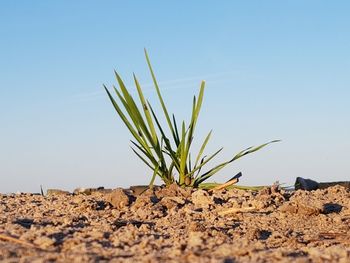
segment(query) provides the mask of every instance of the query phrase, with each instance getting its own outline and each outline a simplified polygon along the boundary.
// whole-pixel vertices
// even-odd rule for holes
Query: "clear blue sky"
[[[222,182],[241,170],[243,174],[241,184],[270,184],[277,180],[283,183],[293,184],[296,176],[307,177],[322,181],[331,180],[349,180],[350,117],[350,6],[349,1],[123,1],[85,1],[1,1],[0,8],[0,192],[28,191],[37,193],[41,187],[72,190],[76,187],[113,187],[148,183],[152,173],[133,154],[129,147],[130,136],[115,112],[102,88],[103,83],[109,86],[115,83],[113,69],[117,70],[132,89],[131,75],[135,71],[153,104],[157,104],[142,49],[147,48],[166,101],[179,118],[189,118],[192,96],[198,91],[200,80],[205,79],[207,83],[204,105],[200,118],[197,139],[201,140],[209,130],[214,129],[208,153],[223,146],[224,150],[216,162],[224,161],[243,148],[275,139],[282,141],[234,163],[212,179]]]

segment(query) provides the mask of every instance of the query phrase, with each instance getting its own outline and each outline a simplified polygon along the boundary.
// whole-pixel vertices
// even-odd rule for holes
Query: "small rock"
[[[334,203],[328,203],[323,205],[322,213],[326,214],[333,213],[340,213],[343,207],[344,206]]]
[[[113,192],[112,191],[111,189],[105,189],[105,188],[101,186],[102,187],[92,188],[77,188],[72,192],[77,195],[80,194],[90,195],[94,193],[100,193],[104,194]]]
[[[39,237],[34,240],[34,244],[38,245],[39,247],[44,248],[44,249],[49,247],[55,244],[56,241],[54,239],[44,236],[40,237]]]
[[[160,204],[165,206],[168,209],[170,209],[177,206],[183,206],[185,204],[185,200],[183,198],[179,197],[169,197],[165,196],[160,202]]]
[[[118,209],[121,209],[129,205],[130,203],[130,198],[123,189],[119,188],[114,190],[107,196],[107,201],[114,207]]]
[[[210,197],[207,191],[206,191],[199,189],[192,193],[192,201],[195,206],[199,208],[209,208],[209,204],[210,206],[213,202]]]
[[[132,207],[132,210],[136,210],[136,209],[145,207],[151,204],[152,203],[150,197],[148,196],[144,196],[140,195],[142,196],[138,196]]]
[[[92,193],[91,188],[77,188],[72,192],[77,195],[79,194],[83,194],[90,195]]]
[[[190,197],[191,193],[191,188],[183,188],[179,186],[175,183],[172,184],[167,186],[159,189],[160,190],[156,191],[156,194],[159,199],[166,196],[169,197],[182,197],[186,198]]]
[[[71,193],[68,191],[66,191],[58,189],[49,189],[47,190],[47,194],[48,196],[57,195],[68,195]]]
[[[281,206],[280,207],[280,211],[285,212],[293,213],[297,214],[308,215],[306,216],[316,215],[320,214],[322,211],[322,209],[318,207],[312,206],[311,205],[297,204],[286,203]]]
[[[135,196],[137,196],[144,193],[145,192],[149,189],[149,186],[147,185],[136,185],[134,186],[130,186],[130,188],[129,188]]]

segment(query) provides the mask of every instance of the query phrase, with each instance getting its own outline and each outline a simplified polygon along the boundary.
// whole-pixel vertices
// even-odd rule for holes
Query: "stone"
[[[113,191],[110,189],[106,189],[103,187],[99,187],[97,188],[77,188],[72,192],[76,195],[82,194],[86,195],[90,195],[94,193],[110,193]]]
[[[41,248],[45,249],[55,244],[56,240],[45,236],[41,236],[43,237],[39,237],[35,239],[33,243],[37,245]]]
[[[114,208],[121,209],[127,206],[131,203],[130,197],[127,195],[126,191],[120,188],[116,188],[118,189],[114,189],[110,194],[109,193],[106,199]]]
[[[168,209],[179,206],[183,206],[185,203],[185,202],[184,198],[178,197],[170,197],[166,196],[159,202],[163,205]]]
[[[47,196],[58,195],[68,195],[71,193],[68,191],[66,191],[58,189],[48,189],[47,192]]]
[[[322,212],[322,209],[316,206],[302,204],[286,203],[281,206],[280,206],[279,210],[282,212],[286,212],[294,214],[300,214],[308,216],[321,214],[320,213]]]
[[[213,202],[210,197],[208,192],[201,189],[198,190],[192,193],[192,201],[194,205],[198,208],[209,208],[210,205],[214,203]]]

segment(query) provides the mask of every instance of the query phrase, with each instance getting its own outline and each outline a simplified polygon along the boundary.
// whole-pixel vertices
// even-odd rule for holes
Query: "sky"
[[[206,154],[225,147],[212,165],[225,161],[244,148],[276,139],[282,140],[231,164],[209,180],[223,183],[238,172],[242,172],[241,185],[269,185],[277,181],[287,186],[292,185],[298,176],[319,181],[349,180],[350,122],[350,30],[349,1],[219,1],[67,1],[4,1],[0,5],[0,192],[39,192],[41,184],[44,190],[54,188],[72,190],[77,187],[105,187],[110,188],[149,183],[152,173],[130,149],[131,136],[115,112],[102,87],[116,85],[113,70],[118,71],[131,92],[136,95],[131,74],[136,74],[147,97],[156,110],[160,110],[144,55],[144,48],[147,49],[166,104],[179,120],[189,121],[193,95],[198,93],[201,79],[206,81],[205,97],[194,140],[194,153],[209,130],[214,130]]]

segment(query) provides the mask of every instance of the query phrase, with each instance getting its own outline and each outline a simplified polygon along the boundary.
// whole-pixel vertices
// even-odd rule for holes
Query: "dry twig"
[[[321,232],[321,234],[320,232],[318,236],[320,240],[321,239],[333,239],[348,240],[349,236],[348,233],[344,233],[338,232],[337,233],[331,232]]]
[[[4,234],[0,233],[0,239],[7,241],[8,241],[19,244],[25,246],[33,248],[40,248],[31,243],[21,240],[17,238],[12,237]]]
[[[223,184],[217,186],[209,190],[209,192],[212,192],[224,189],[225,188],[237,183],[238,181],[238,179],[236,178],[233,179]]]

